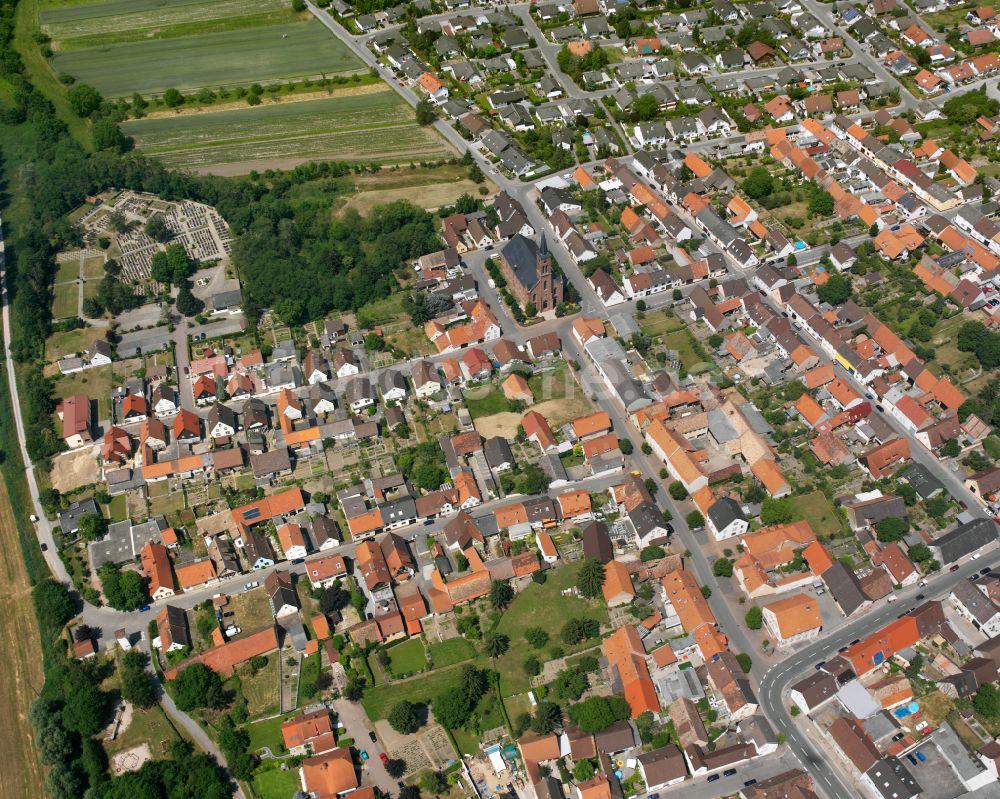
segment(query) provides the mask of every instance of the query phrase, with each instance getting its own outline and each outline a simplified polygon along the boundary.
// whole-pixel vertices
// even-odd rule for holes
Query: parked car
[[[816,663],[814,669],[818,670],[822,669],[825,665],[825,661],[821,661],[823,662]]]
[[[49,549],[46,543],[42,542],[40,545],[41,551],[45,552]]]
[[[373,731],[369,731],[368,736],[371,742],[373,743],[377,743],[378,739],[376,733]]]
[[[139,612],[148,612],[150,609],[150,605],[146,604],[142,605],[138,608]]]
[[[389,760],[388,755],[384,752],[380,752],[379,757],[383,764],[388,764]]]
[[[958,564],[954,564],[949,568],[949,572],[954,572],[958,570],[960,568]]]
[[[709,776],[707,779],[708,782],[712,782],[716,781],[720,779],[720,775],[716,773]]]
[[[755,779],[751,779],[744,782],[744,787],[749,787],[757,783],[757,779],[753,778]]]
[[[370,758],[366,750],[362,749],[359,754],[360,754],[360,758],[364,761],[366,761]]]
[[[35,514],[31,514],[29,517],[31,522],[33,523],[37,523],[39,521],[39,517]]]
[[[250,581],[245,584],[244,588],[248,591],[256,588],[260,585],[259,581]]]
[[[230,637],[240,634],[242,631],[240,627],[234,625],[230,625],[230,626],[226,628],[226,635]]]
[[[907,759],[911,762],[911,764],[915,765],[918,763],[917,762],[915,758],[912,754],[908,754],[906,755]]]
[[[980,570],[980,575],[984,575],[988,574],[991,570],[989,566],[984,568]]]
[[[921,752],[916,752],[915,755],[918,761],[923,762],[927,761],[926,760],[926,756]]]
[[[916,597],[917,600],[924,600],[926,597],[926,595],[922,593],[920,595],[919,593]]]
[[[734,775],[738,772],[735,768],[730,768],[732,769],[728,769],[723,772],[723,776],[729,777]]]

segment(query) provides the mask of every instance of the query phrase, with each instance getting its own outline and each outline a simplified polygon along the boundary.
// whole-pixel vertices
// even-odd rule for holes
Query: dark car
[[[49,549],[46,543],[42,542],[40,545],[41,551],[45,552]]]
[[[744,787],[749,787],[757,783],[757,779],[751,779],[744,782]]]
[[[373,743],[377,743],[378,741],[377,735],[374,731],[370,731],[368,734],[369,739]]]
[[[839,648],[838,653],[843,653],[847,651],[849,647],[845,645]]]
[[[986,567],[980,570],[980,575],[984,575],[988,574],[991,570],[991,568],[990,567]]]
[[[720,779],[720,775],[718,774],[711,774],[707,779],[708,782],[712,782],[716,781]]]
[[[822,669],[825,665],[825,661],[823,661],[816,664],[815,663],[814,669],[818,670]]]
[[[854,639],[851,643],[851,645],[855,645],[859,643],[860,643],[860,639]]]
[[[917,761],[915,757],[911,754],[906,755],[907,759],[912,763],[910,764],[916,765]]]
[[[734,775],[738,772],[735,768],[730,768],[732,769],[728,769],[723,772],[723,776],[729,777]]]
[[[665,528],[669,536],[674,534],[674,530],[673,526],[669,523],[665,523]]]
[[[922,593],[920,595],[919,593],[916,597],[917,600],[924,600],[926,597],[926,595]]]
[[[148,612],[150,609],[150,605],[146,604],[142,605],[138,608],[139,612]]]
[[[898,733],[892,737],[892,741],[897,742],[903,739],[905,735],[903,732]]]
[[[949,568],[949,572],[954,572],[958,570],[959,569],[959,565],[958,564],[954,564]]]

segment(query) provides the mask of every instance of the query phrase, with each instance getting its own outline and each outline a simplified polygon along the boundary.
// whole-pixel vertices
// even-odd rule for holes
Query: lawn
[[[523,637],[523,631],[528,627],[539,626],[546,630],[553,641],[558,641],[561,629],[570,618],[585,617],[596,619],[603,625],[608,623],[608,611],[603,602],[590,601],[578,596],[564,596],[562,591],[575,585],[577,573],[581,564],[577,563],[549,571],[547,581],[543,584],[532,583],[518,595],[499,621],[497,631],[510,637],[510,650],[496,662],[501,678],[501,692],[505,697],[530,690],[530,684],[522,666],[524,660],[534,651]],[[559,644],[566,653],[571,653],[594,644],[590,641],[574,646]],[[539,615],[539,608],[544,608],[544,616]]]
[[[499,388],[490,384],[476,387],[464,392],[465,405],[473,419],[511,411],[510,403]]]
[[[126,506],[126,498],[124,494],[120,494],[112,498],[108,507],[108,511],[111,522],[124,521],[127,515]]]
[[[251,783],[253,794],[257,799],[289,799],[299,791],[301,787],[298,770],[294,769],[287,770],[274,769],[260,772],[255,775]]]
[[[54,282],[58,284],[70,281],[74,281],[79,279],[79,258],[76,257],[59,263],[57,274]]]
[[[431,659],[436,669],[451,665],[473,658],[477,653],[471,641],[458,637],[430,644]]]
[[[356,70],[361,63],[315,19],[280,25],[272,25],[164,39],[151,39],[55,53],[50,64],[57,73],[65,72],[95,87],[108,97],[162,92],[171,87],[183,90],[217,86],[246,85],[256,81],[310,77]]]
[[[535,403],[561,399],[582,393],[572,371],[565,362],[561,360],[554,370],[533,375],[528,381]]]
[[[112,366],[100,366],[72,374],[60,376],[55,383],[55,394],[60,400],[75,394],[85,394],[97,402],[98,419],[105,419],[110,418],[110,397],[112,381]]]
[[[280,702],[278,680],[278,656],[275,652],[267,656],[267,664],[252,676],[248,667],[241,669],[239,675],[243,694],[247,701],[247,707],[250,718],[256,718],[276,713],[279,709]]]
[[[147,710],[133,709],[132,723],[113,741],[104,745],[110,755],[127,750],[143,743],[149,744],[154,757],[163,756],[171,742],[179,738],[172,723],[158,704]]]
[[[314,701],[318,696],[317,682],[321,669],[321,657],[318,652],[302,659],[301,664],[298,685],[297,705],[301,707]]]
[[[841,531],[843,522],[831,502],[822,492],[817,490],[808,494],[796,495],[790,498],[798,514],[810,523],[811,527],[817,535],[833,535]]]
[[[281,726],[284,721],[292,717],[295,713],[289,713],[246,725],[244,729],[248,732],[250,739],[249,751],[255,752],[264,747],[268,747],[274,752],[278,752],[283,743],[281,731]]]
[[[422,639],[414,638],[394,646],[387,650],[390,660],[390,669],[394,675],[405,675],[414,674],[423,670],[427,664],[427,660]]]
[[[359,325],[363,327],[377,326],[398,320],[407,315],[403,309],[403,304],[406,294],[401,290],[386,297],[373,301],[361,306],[356,313]]]
[[[437,351],[435,346],[427,338],[422,328],[410,325],[397,332],[387,334],[385,338],[388,343],[411,357],[435,355]]]
[[[414,702],[430,703],[438,696],[457,685],[461,668],[456,666],[448,669],[439,669],[409,680],[378,686],[365,692],[363,704],[368,715],[372,720],[385,719],[394,705],[404,698]]]
[[[77,283],[64,283],[54,287],[54,297],[52,313],[54,319],[62,319],[77,316],[78,312],[79,286]]]
[[[98,281],[104,277],[104,272],[105,258],[102,256],[91,256],[84,259],[84,278],[88,281]]]
[[[679,327],[668,331],[662,336],[661,340],[666,349],[676,350],[683,367],[690,372],[698,367],[711,366],[711,362],[706,360],[699,352],[699,344],[685,324]]]
[[[96,339],[101,338],[104,332],[101,328],[88,327],[62,332],[55,332],[47,339],[45,356],[46,360],[54,361],[60,358],[80,352],[85,354]]]
[[[531,648],[522,635],[525,628],[539,625],[548,631],[553,641],[569,654],[594,645],[594,640],[574,646],[563,645],[559,640],[560,630],[567,620],[574,617],[592,617],[602,624],[608,624],[608,612],[603,603],[589,601],[577,596],[563,596],[562,591],[574,585],[580,564],[571,564],[549,572],[545,584],[532,583],[516,597],[499,622],[497,631],[510,637],[510,649],[494,663],[501,676],[501,692],[504,697],[525,693],[531,688],[523,669],[523,661],[531,654],[540,652]],[[457,683],[462,666],[453,666],[449,668],[439,668],[412,679],[376,687],[366,692],[363,702],[368,715],[373,719],[385,718],[395,703],[405,698],[415,702],[430,702]],[[482,668],[494,667],[488,658],[480,655],[469,664]],[[544,618],[539,618],[538,608],[545,608]]]
[[[448,151],[443,140],[431,131],[415,125],[414,111],[384,84],[369,84],[340,91],[329,97],[175,116],[162,116],[131,121],[122,126],[127,134],[135,137],[138,148],[158,155],[168,163],[197,167],[266,159],[322,156],[344,160],[408,161],[415,156],[445,155]]]

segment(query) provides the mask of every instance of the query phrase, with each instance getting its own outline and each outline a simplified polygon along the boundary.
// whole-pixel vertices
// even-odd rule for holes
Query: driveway
[[[344,699],[332,700],[332,707],[339,721],[347,730],[346,736],[354,740],[356,749],[364,749],[370,757],[362,763],[361,785],[377,787],[383,794],[394,794],[398,790],[397,781],[388,774],[379,756],[384,750],[380,742],[372,743],[369,737],[370,727],[363,707]]]

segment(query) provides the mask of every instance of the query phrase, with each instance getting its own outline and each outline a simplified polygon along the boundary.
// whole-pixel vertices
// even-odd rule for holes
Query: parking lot
[[[921,799],[953,799],[965,793],[965,789],[943,755],[931,741],[927,740],[914,750],[915,765],[908,757],[904,756],[900,759],[922,788]],[[925,761],[918,760],[915,755],[917,751],[925,757]]]

